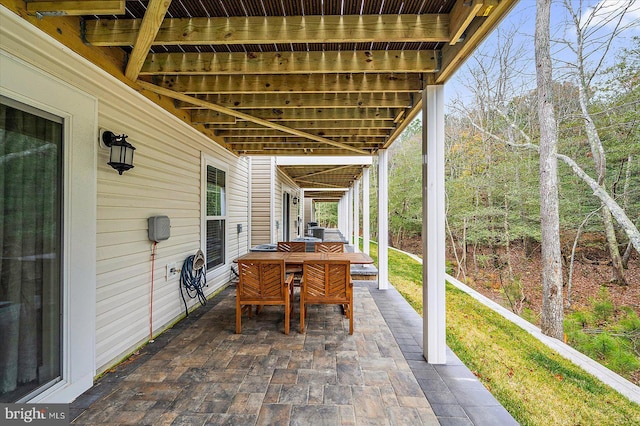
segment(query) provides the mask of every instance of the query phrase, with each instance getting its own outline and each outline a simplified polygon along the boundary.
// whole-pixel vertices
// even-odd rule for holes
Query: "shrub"
[[[614,371],[618,372],[622,374],[627,374],[640,368],[640,362],[637,357],[626,349],[622,349],[615,352],[610,360],[607,367]]]
[[[595,320],[601,323],[607,323],[610,317],[611,317],[615,310],[613,303],[610,298],[610,296],[607,288],[603,286],[600,290],[597,298],[591,300],[593,313]]]

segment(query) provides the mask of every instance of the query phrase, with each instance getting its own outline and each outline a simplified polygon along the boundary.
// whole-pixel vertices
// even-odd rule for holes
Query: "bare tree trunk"
[[[629,197],[629,193],[631,177],[632,173],[631,174],[633,159],[633,155],[629,153],[627,160],[625,175],[625,180],[623,188],[623,210],[628,211]],[[632,250],[632,246],[631,242],[629,242],[624,253],[622,257],[622,264],[623,268],[628,269],[628,263]]]
[[[587,138],[591,147],[591,151],[597,175],[597,182],[605,191],[606,159],[604,149],[587,107],[587,90],[583,79],[579,87],[579,101],[582,113],[585,123]],[[626,285],[622,260],[618,247],[618,243],[612,218],[611,211],[604,202],[601,202],[602,210],[601,214],[609,253],[612,264],[613,281],[621,285]],[[582,43],[579,39],[578,46],[579,58],[581,58],[581,47]],[[580,64],[579,69],[583,69]],[[584,74],[581,70],[580,74]]]
[[[611,211],[602,203],[602,215],[607,241],[608,248],[612,264],[612,270],[613,274],[612,281],[620,285],[627,285],[625,277],[624,270],[616,236],[612,218]]]
[[[563,308],[561,256],[559,233],[558,185],[557,164],[557,131],[552,92],[552,65],[550,51],[550,12],[551,0],[538,0],[537,5],[535,37],[535,53],[537,73],[538,110],[540,130],[540,184],[542,259],[542,275],[543,293],[541,323],[541,329],[544,334],[563,340]]]
[[[463,221],[463,235],[462,239],[463,241],[462,248],[463,252],[462,253],[462,264],[463,272],[466,281],[467,262],[466,264],[468,250],[466,236],[466,229],[467,227],[466,222],[466,218],[464,218]]]
[[[505,248],[505,253],[507,265],[508,277],[510,284],[513,280],[513,271],[511,261],[510,243],[509,220],[508,199],[505,191],[504,202],[504,222]]]
[[[605,184],[606,168],[606,154],[597,129],[588,108],[590,97],[589,91],[590,82],[595,74],[585,71],[586,60],[585,53],[585,32],[588,27],[585,23],[580,22],[579,15],[565,0],[566,7],[573,16],[576,33],[576,51],[577,61],[576,65],[578,85],[578,97],[586,134],[589,143],[597,177],[597,183],[606,190]],[[626,286],[623,266],[610,208],[602,201],[602,211],[601,215],[603,222],[607,244],[612,264],[613,281]]]
[[[456,260],[457,266],[456,279],[458,279],[461,273],[462,273],[464,281],[466,282],[466,276],[463,269],[462,268],[459,256],[458,255],[455,241],[448,221],[446,217],[445,216],[445,221],[447,230],[451,241],[451,245],[454,256]]]
[[[569,265],[569,270],[567,288],[567,308],[571,307],[572,281],[573,277],[575,253],[579,239],[582,233],[584,227],[592,216],[597,213],[601,209],[599,209],[588,214],[579,227],[576,234],[572,248],[571,253]]]

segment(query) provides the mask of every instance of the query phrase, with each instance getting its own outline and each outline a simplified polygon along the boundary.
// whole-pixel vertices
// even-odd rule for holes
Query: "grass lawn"
[[[521,425],[640,425],[640,406],[630,401],[578,367],[561,357],[526,332],[456,288],[447,283],[447,344]],[[420,264],[406,255],[389,250],[389,280],[417,311],[422,315],[422,268]],[[371,254],[377,265],[377,245],[372,243]]]

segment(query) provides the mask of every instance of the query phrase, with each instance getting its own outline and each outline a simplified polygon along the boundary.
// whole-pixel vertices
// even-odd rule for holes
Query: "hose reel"
[[[195,255],[191,255],[186,258],[181,269],[180,280],[180,291],[184,303],[186,316],[189,316],[188,308],[184,292],[192,299],[198,298],[199,301],[202,306],[206,305],[207,300],[202,288],[207,286],[206,277],[206,261],[202,250],[198,250]]]

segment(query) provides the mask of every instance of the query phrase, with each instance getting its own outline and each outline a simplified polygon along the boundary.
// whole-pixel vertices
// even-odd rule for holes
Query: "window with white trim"
[[[206,249],[207,271],[211,270],[225,263],[226,239],[225,231],[226,225],[226,172],[208,164],[206,169],[206,231]]]

